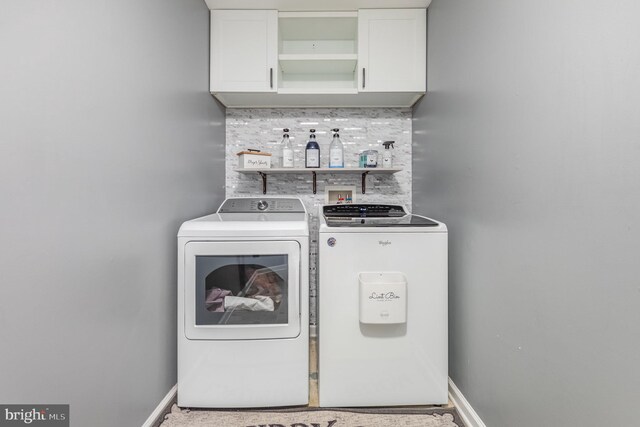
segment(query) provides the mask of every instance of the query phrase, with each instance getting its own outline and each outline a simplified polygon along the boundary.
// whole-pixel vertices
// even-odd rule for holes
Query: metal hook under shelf
[[[367,171],[362,173],[361,189],[361,193],[364,194],[365,194],[366,190],[366,178],[369,173],[369,171]]]
[[[266,196],[267,188],[267,174],[263,172],[259,171],[258,170],[258,174],[261,176],[262,180],[262,186],[263,194],[265,194]]]

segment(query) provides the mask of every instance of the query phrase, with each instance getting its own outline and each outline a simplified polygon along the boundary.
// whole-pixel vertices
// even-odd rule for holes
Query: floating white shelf
[[[304,174],[311,173],[313,180],[313,194],[316,194],[316,176],[318,173],[325,174],[347,174],[360,173],[362,177],[362,194],[366,193],[366,176],[369,174],[393,174],[402,171],[402,169],[396,168],[266,168],[262,169],[244,168],[236,168],[235,171],[244,174],[257,173],[262,177],[263,185],[263,194],[266,194],[267,188],[267,174]]]
[[[280,68],[283,74],[318,74],[329,75],[353,73],[357,66],[357,54],[280,54],[279,57]]]
[[[279,61],[330,61],[357,61],[358,57],[357,54],[343,53],[345,54],[279,54]]]
[[[358,94],[357,89],[353,88],[314,88],[310,89],[302,87],[300,88],[279,88],[277,93],[281,95],[283,94],[292,95],[354,95]]]
[[[347,173],[360,173],[383,174],[394,174],[403,170],[399,168],[236,168],[235,171],[241,173],[251,173],[258,172],[274,174],[309,173],[309,172],[324,173],[346,174]]]

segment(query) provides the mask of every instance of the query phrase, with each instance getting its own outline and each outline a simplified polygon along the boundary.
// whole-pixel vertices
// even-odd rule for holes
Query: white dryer
[[[445,224],[420,216],[409,214],[403,206],[378,204],[374,205],[330,205],[321,207],[319,235],[318,333],[319,364],[318,368],[319,404],[325,407],[445,404],[448,400],[447,259],[447,229]]]
[[[301,201],[295,198],[236,198],[225,200],[215,214],[185,222],[178,232],[178,387],[177,404],[183,407],[234,408],[303,405],[308,403],[309,338],[308,333],[309,306],[308,302],[309,234],[307,213]]]

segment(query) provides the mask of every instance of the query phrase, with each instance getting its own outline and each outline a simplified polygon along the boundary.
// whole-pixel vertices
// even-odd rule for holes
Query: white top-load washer
[[[320,407],[446,404],[448,400],[448,373],[447,286],[448,282],[447,231],[445,224],[421,216],[409,214],[403,206],[379,204],[355,204],[351,205],[328,205],[320,208],[318,310],[319,359],[318,376]]]
[[[220,408],[304,405],[308,403],[308,280],[309,239],[308,216],[302,202],[296,198],[237,198],[224,200],[217,213],[183,223],[178,234],[178,406]]]

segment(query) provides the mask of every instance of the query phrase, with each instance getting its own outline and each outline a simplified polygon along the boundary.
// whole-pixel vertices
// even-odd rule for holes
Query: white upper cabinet
[[[310,11],[236,10],[217,9],[211,11],[211,67],[210,92],[227,107],[410,107],[426,92],[426,8],[415,9],[364,9],[348,11]]]
[[[224,92],[273,92],[277,90],[278,35],[277,28],[278,16],[276,10],[211,10],[211,28],[210,89],[211,93]]]
[[[358,13],[358,90],[362,92],[426,92],[426,9],[360,9]]]

